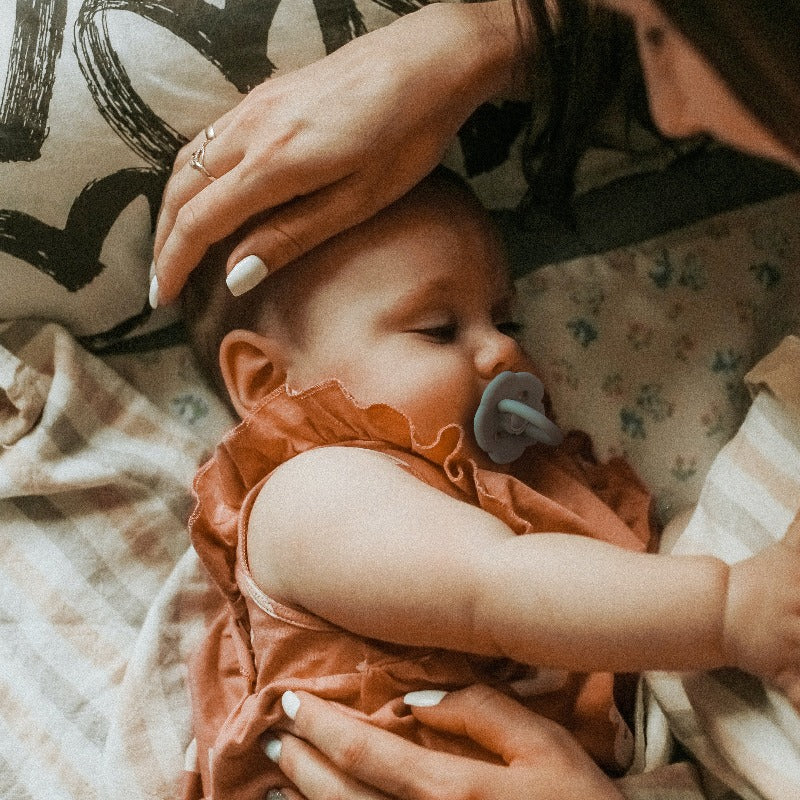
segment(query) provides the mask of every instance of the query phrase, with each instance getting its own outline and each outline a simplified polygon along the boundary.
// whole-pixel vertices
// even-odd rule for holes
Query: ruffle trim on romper
[[[210,574],[232,606],[238,619],[246,617],[244,602],[236,582],[236,554],[240,512],[249,494],[275,469],[299,453],[324,445],[352,446],[407,453],[441,467],[449,483],[473,503],[504,520],[516,533],[555,531],[589,536],[640,551],[650,545],[650,496],[628,465],[618,459],[601,466],[593,458],[589,438],[573,431],[555,451],[542,445],[530,448],[509,470],[501,471],[489,461],[459,424],[445,425],[432,442],[420,442],[412,422],[402,413],[384,404],[360,406],[337,381],[329,381],[294,395],[284,385],[274,391],[220,443],[211,459],[200,469],[193,483],[197,504],[190,521],[193,542]]]

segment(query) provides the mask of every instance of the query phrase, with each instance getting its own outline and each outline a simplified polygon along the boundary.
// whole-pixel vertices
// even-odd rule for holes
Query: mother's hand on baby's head
[[[406,697],[412,711],[424,725],[471,739],[498,756],[504,763],[499,765],[426,749],[344,713],[334,704],[304,693],[286,693],[283,706],[293,721],[287,731],[264,743],[266,751],[302,794],[293,789],[280,790],[285,800],[329,800],[336,797],[363,800],[388,800],[395,797],[410,800],[465,800],[479,796],[484,800],[533,800],[557,797],[561,800],[619,800],[623,797],[565,728],[537,715],[504,694],[481,685],[451,693],[415,693]]]
[[[455,10],[435,3],[355,39],[319,61],[259,85],[236,106],[180,150],[165,191],[155,236],[152,305],[173,301],[208,248],[251,222],[226,261],[233,292],[238,294],[332,236],[375,214],[405,193],[438,164],[461,124],[494,88],[484,82],[462,85],[477,56],[462,55],[483,48],[473,29],[474,10]]]

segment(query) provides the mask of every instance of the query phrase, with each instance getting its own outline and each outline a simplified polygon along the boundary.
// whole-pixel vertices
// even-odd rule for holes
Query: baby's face
[[[529,368],[514,336],[517,327],[511,318],[512,288],[501,246],[478,219],[434,211],[404,210],[387,226],[350,237],[330,254],[337,266],[315,265],[327,274],[303,302],[306,334],[287,377],[290,388],[302,389],[334,377],[362,404],[386,403],[407,414],[414,422],[421,440],[429,440],[446,424],[456,422],[471,430],[471,422],[485,386],[499,371]]]

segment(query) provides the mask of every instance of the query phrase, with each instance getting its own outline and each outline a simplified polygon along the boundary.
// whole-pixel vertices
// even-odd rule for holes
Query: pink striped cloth
[[[800,338],[789,336],[745,377],[755,399],[740,430],[715,459],[707,476],[697,506],[682,534],[666,547],[675,553],[712,554],[731,564],[743,559],[782,537],[800,513]],[[669,733],[695,756],[703,771],[709,798],[741,797],[745,800],[797,800],[800,796],[800,717],[783,696],[752,677],[730,669],[708,673],[680,675],[661,673],[648,674],[645,682],[653,718],[663,714]],[[666,746],[661,755],[670,756]]]
[[[98,360],[83,350],[58,326],[21,321],[0,327],[0,660],[0,797],[11,799],[167,798],[174,794],[190,735],[188,704],[184,681],[187,659],[202,628],[208,593],[186,533],[192,477],[207,447]]]

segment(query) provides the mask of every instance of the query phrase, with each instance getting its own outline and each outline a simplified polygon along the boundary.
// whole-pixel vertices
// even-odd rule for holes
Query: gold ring
[[[208,144],[208,140],[202,144],[199,149],[192,154],[190,162],[191,167],[199,172],[211,182],[215,181],[216,177],[209,172],[205,166],[204,162],[206,145]]]
[[[206,137],[206,143],[214,139],[216,135],[212,124],[210,124],[205,128],[204,133]]]

